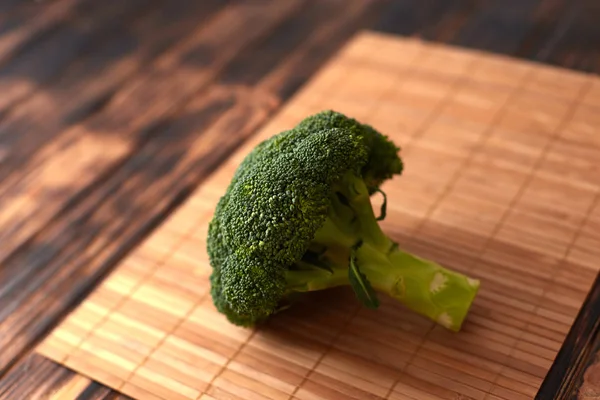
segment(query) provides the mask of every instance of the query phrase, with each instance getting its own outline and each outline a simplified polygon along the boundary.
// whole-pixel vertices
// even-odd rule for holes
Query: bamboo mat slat
[[[487,54],[367,32],[358,35],[257,134],[226,162],[175,214],[128,256],[106,280],[44,340],[37,352],[94,380],[137,399],[299,399],[374,399],[417,400],[440,399],[511,400],[532,399],[557,353],[598,269],[600,230],[600,136],[597,131],[600,120],[600,83],[596,77]],[[454,335],[385,298],[377,311],[359,307],[351,290],[341,289],[306,297],[302,304],[271,319],[269,324],[256,331],[236,328],[215,311],[208,293],[210,269],[205,251],[207,224],[237,165],[257,142],[290,127],[309,114],[331,108],[373,125],[402,146],[406,167],[404,175],[384,185],[390,202],[383,228],[408,250],[483,280],[481,290],[462,332]]]

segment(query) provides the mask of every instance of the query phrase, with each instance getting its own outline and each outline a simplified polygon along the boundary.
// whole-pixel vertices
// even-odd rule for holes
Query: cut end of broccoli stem
[[[480,281],[443,267],[432,261],[426,260],[404,251],[382,231],[373,210],[367,189],[361,178],[350,174],[345,177],[332,198],[332,208],[330,215],[314,238],[313,247],[326,249],[305,259],[288,272],[288,290],[302,292],[325,289],[338,286],[349,285],[353,288],[358,298],[366,306],[376,309],[379,305],[376,293],[383,293],[397,300],[413,311],[418,313],[455,332],[461,329],[480,287]]]

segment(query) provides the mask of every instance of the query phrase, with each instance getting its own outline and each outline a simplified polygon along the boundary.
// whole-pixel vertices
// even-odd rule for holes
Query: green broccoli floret
[[[294,294],[349,285],[363,304],[371,309],[379,306],[378,294],[382,293],[398,300],[410,309],[421,314],[454,331],[459,331],[479,288],[478,281],[406,252],[382,231],[378,221],[385,218],[386,204],[385,193],[380,215],[376,216],[371,203],[371,197],[384,181],[402,173],[404,166],[399,155],[400,149],[388,138],[371,127],[333,111],[325,111],[307,118],[291,129],[280,133],[258,144],[239,165],[225,193],[218,203],[208,229],[207,250],[213,270],[210,278],[212,298],[216,308],[237,326],[251,327],[270,317]]]

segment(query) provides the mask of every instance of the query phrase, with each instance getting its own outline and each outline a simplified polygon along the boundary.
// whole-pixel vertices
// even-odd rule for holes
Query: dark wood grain
[[[388,33],[403,35],[421,36],[426,38],[439,39],[434,33],[447,20],[455,17],[456,12],[467,14],[479,4],[482,0],[470,0],[448,1],[426,0],[419,2],[419,7],[413,0],[398,0],[389,2],[389,3],[374,26],[376,30]]]
[[[600,362],[600,276],[598,275],[579,313],[564,342],[535,399],[536,400],[596,400],[600,392],[600,381],[597,376]]]
[[[37,42],[70,18],[78,7],[83,7],[94,2],[87,0],[61,0],[41,3],[16,1],[12,0],[7,2],[0,10],[0,65],[14,56],[36,46]]]
[[[63,368],[56,368],[56,364],[40,356],[33,356],[23,363],[4,379],[2,387],[0,389],[0,399],[4,400],[20,398],[33,398],[40,397],[47,393],[52,393],[69,382],[75,375],[73,372]]]
[[[595,0],[423,0],[346,0],[240,1],[134,0],[130,2],[75,0],[31,2],[0,0],[0,209],[15,211],[0,217],[0,384],[0,399],[38,399],[81,378],[53,363],[30,354],[30,349],[128,253],[175,209],[220,163],[250,136],[358,30],[366,28],[517,56],[580,70],[600,72],[600,8]],[[80,395],[81,399],[122,398],[92,381]],[[60,170],[67,164],[60,186],[50,185],[39,176]],[[32,197],[29,208],[21,207]]]
[[[533,27],[532,21],[535,21],[534,16],[537,8],[543,0],[484,0],[474,10],[473,14],[451,42],[452,44],[504,54],[514,54]]]
[[[539,50],[534,52],[532,58],[538,61],[553,65],[557,65],[576,70],[596,73],[600,72],[600,25],[597,18],[600,14],[600,3],[593,0],[580,0],[578,1],[566,2],[561,11],[561,15],[554,22],[548,21],[546,24],[552,27],[551,34],[545,36]]]
[[[18,181],[33,173],[45,159],[36,157],[37,152],[49,145],[54,145],[53,139],[63,133],[65,129],[101,111],[120,90],[125,82],[136,74],[144,74],[159,56],[197,29],[198,25],[219,9],[223,2],[215,0],[202,2],[195,8],[187,6],[179,1],[162,1],[154,1],[154,7],[145,7],[144,12],[113,31],[104,44],[80,57],[74,58],[68,68],[48,85],[38,89],[33,95],[0,120],[0,146],[8,153],[0,165],[1,197]],[[38,134],[43,129],[44,135]]]
[[[3,383],[0,389],[0,400],[31,399],[45,399],[52,395],[57,396],[61,395],[60,399],[67,397],[72,400],[132,400],[127,396],[122,395],[84,377],[78,375],[74,372],[38,355],[33,355],[14,369],[3,379]]]
[[[93,53],[98,45],[112,36],[114,31],[125,22],[144,12],[149,6],[153,5],[150,0],[134,0],[126,2],[122,7],[108,7],[104,4],[99,2],[83,2],[72,10],[68,23],[62,24],[52,31],[47,33],[37,41],[35,45],[15,56],[11,60],[6,62],[0,71],[0,114],[5,113],[8,107],[13,106],[33,93],[49,81],[57,77],[69,64],[73,60],[87,53]]]
[[[52,164],[51,158],[63,151],[68,144],[74,146],[82,137],[72,140],[73,131],[65,130],[103,110],[127,80],[148,70],[153,61],[176,43],[192,33],[205,18],[209,18],[220,6],[222,1],[204,1],[196,10],[200,15],[189,14],[190,8],[179,2],[163,2],[139,18],[134,20],[115,37],[95,52],[74,62],[62,78],[55,80],[54,84],[39,91],[0,121],[0,148],[5,155],[0,165],[0,206],[5,209],[31,191],[37,175]],[[26,219],[13,216],[1,222],[0,237],[4,244],[0,250],[0,259],[4,258],[51,218],[52,214],[47,212],[42,216],[34,212]],[[173,18],[178,21],[175,27],[172,22]],[[37,215],[37,221],[32,220]]]

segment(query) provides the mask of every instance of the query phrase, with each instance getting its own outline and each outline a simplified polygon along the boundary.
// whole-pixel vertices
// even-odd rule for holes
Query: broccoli
[[[235,325],[252,327],[280,311],[292,295],[346,285],[350,286],[362,304],[370,309],[379,307],[378,295],[382,293],[398,300],[408,308],[453,331],[459,331],[479,288],[479,281],[408,253],[382,231],[379,221],[385,218],[387,200],[380,187],[383,182],[403,172],[404,166],[399,154],[401,150],[391,140],[371,127],[337,112],[329,110],[307,117],[294,127],[259,143],[241,162],[224,194],[220,199],[208,227],[207,250],[212,270],[210,277],[210,293],[216,309]],[[383,198],[381,209],[376,215],[370,199],[376,193],[381,193]]]

